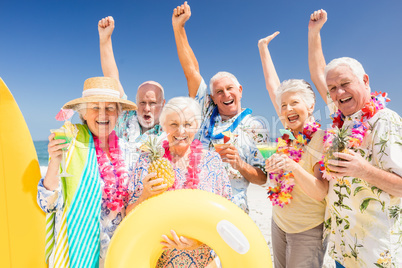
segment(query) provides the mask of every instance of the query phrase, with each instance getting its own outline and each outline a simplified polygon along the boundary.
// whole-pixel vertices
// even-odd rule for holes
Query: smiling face
[[[188,150],[190,145],[194,139],[194,137],[198,129],[198,124],[191,109],[187,108],[180,112],[174,111],[166,115],[166,119],[163,126],[164,131],[168,134],[167,138],[168,138],[170,150],[175,153],[179,155],[183,155]]]
[[[331,70],[327,73],[326,81],[331,98],[345,116],[351,115],[362,109],[370,97],[369,83],[369,79],[366,73],[363,77],[363,82],[360,81],[348,66],[341,65]]]
[[[221,116],[229,117],[230,118],[238,114],[241,110],[242,86],[238,86],[228,77],[224,77],[215,81],[213,84],[213,92],[212,99],[217,106],[219,112]]]
[[[143,132],[144,132],[154,127],[154,125],[159,123],[159,117],[163,106],[165,102],[161,95],[161,90],[157,86],[150,84],[144,84],[137,92],[137,99],[138,111],[137,109],[138,120],[142,128]]]
[[[297,92],[286,92],[282,94],[281,101],[281,106],[280,108],[281,112],[281,116],[283,117],[287,127],[288,127],[296,134],[303,131],[304,125],[306,121],[312,113],[314,109],[314,105],[311,107],[307,107],[306,103],[305,103]]]
[[[113,102],[95,102],[93,103],[88,103],[87,106],[85,115],[82,116],[86,121],[88,127],[93,134],[101,139],[107,138],[113,130],[115,126],[118,115],[117,104]]]

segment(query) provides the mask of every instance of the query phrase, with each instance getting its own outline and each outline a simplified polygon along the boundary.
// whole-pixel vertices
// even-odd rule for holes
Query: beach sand
[[[249,215],[254,221],[259,228],[268,244],[270,248],[272,255],[271,234],[272,207],[271,203],[267,197],[266,190],[259,186],[254,184],[250,184],[248,191],[248,199],[250,212]],[[328,268],[335,268],[335,264],[331,257],[327,254],[326,254],[323,267]]]

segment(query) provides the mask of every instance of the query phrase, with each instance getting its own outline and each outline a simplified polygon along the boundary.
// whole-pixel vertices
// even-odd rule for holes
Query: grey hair
[[[366,73],[361,63],[355,59],[348,57],[340,57],[342,58],[337,58],[332,60],[325,68],[325,80],[327,77],[327,75],[329,71],[339,66],[348,66],[356,77],[357,77],[360,83],[364,84],[364,82],[363,78]],[[370,92],[371,90],[369,86]]]
[[[166,123],[166,118],[168,114],[174,111],[180,114],[187,108],[191,110],[194,114],[194,119],[195,119],[197,123],[197,127],[199,128],[201,124],[201,107],[198,102],[193,99],[194,98],[186,97],[176,97],[171,99],[167,102],[167,103],[163,108],[159,118],[160,126],[161,124],[163,128],[165,121]]]
[[[236,77],[232,74],[228,72],[222,72],[224,71],[220,72],[219,72],[213,76],[210,80],[209,87],[210,85],[210,94],[213,95],[214,93],[214,91],[213,86],[214,82],[218,80],[226,77],[231,79],[234,84],[238,87],[240,87],[241,86]]]
[[[290,79],[282,82],[275,92],[276,97],[276,101],[279,107],[281,107],[282,97],[282,95],[286,92],[293,92],[298,94],[303,101],[307,106],[309,108],[315,105],[316,99],[315,94],[310,84],[304,80],[302,79]]]
[[[84,120],[85,113],[86,115],[87,103],[80,103],[76,105],[75,105],[74,109],[79,115],[79,117],[83,124],[87,124],[85,118]],[[122,105],[120,103],[116,102],[117,112],[118,117],[122,112]]]

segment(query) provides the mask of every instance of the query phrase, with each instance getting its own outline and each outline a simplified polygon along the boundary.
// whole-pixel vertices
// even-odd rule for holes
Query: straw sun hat
[[[72,100],[63,105],[63,109],[75,109],[77,105],[82,103],[99,102],[116,102],[121,104],[122,110],[136,110],[137,106],[134,102],[126,100],[120,98],[120,92],[118,89],[118,82],[114,78],[106,77],[92,77],[85,80],[82,95],[82,97],[77,99]]]

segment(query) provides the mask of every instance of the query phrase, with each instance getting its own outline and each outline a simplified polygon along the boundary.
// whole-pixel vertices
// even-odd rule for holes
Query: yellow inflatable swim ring
[[[178,234],[196,239],[210,246],[218,255],[223,267],[235,268],[239,267],[267,268],[272,267],[270,251],[262,234],[252,219],[233,203],[222,197],[202,190],[178,190],[166,192],[158,196],[151,198],[144,202],[125,218],[116,231],[110,243],[105,262],[105,267],[155,267],[158,259],[163,251],[160,243],[162,234],[170,234],[170,230],[175,230]]]

